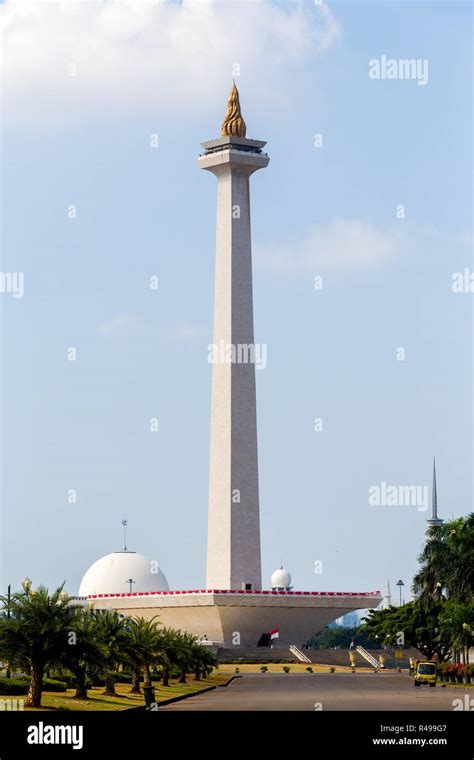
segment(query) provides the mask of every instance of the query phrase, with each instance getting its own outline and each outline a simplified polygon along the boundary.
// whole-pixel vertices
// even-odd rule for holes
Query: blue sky
[[[218,137],[236,62],[241,68],[236,79],[249,138],[268,140],[269,167],[251,179],[256,341],[268,345],[268,367],[257,374],[262,549],[265,585],[281,560],[290,571],[296,588],[313,590],[374,590],[402,578],[409,586],[424,537],[426,513],[413,506],[369,506],[367,489],[376,484],[430,485],[433,452],[437,456],[439,511],[445,519],[472,511],[472,294],[452,292],[452,274],[471,266],[471,9],[469,3],[265,3],[243,3],[3,3],[0,7],[4,37],[3,69],[2,272],[24,272],[24,298],[2,292],[2,463],[1,584],[18,586],[24,576],[51,586],[65,579],[72,594],[92,561],[122,546],[121,519],[129,518],[129,547],[159,561],[172,588],[205,587],[205,567],[211,365],[206,361],[212,330],[216,180],[195,165],[202,141]],[[424,87],[413,80],[371,80],[368,61],[381,56],[429,60],[429,81]],[[151,417],[159,418],[159,433],[148,431]],[[159,276],[159,291],[149,291],[152,275]],[[77,504],[68,503],[68,489],[77,489]],[[75,363],[66,359],[69,346],[78,350]],[[314,432],[314,418],[323,418],[323,431]],[[324,279],[321,291],[312,286],[317,275]],[[159,148],[149,147],[152,134],[158,134]],[[76,205],[77,218],[67,218],[70,204]],[[315,134],[322,134],[322,147],[314,147]],[[401,203],[406,218],[396,218]]]

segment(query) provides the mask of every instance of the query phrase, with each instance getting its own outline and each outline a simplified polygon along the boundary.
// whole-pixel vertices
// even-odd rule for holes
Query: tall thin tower
[[[427,523],[430,528],[439,526],[443,524],[443,520],[440,518],[438,518],[437,505],[437,490],[436,471],[436,467],[435,458],[433,458],[433,471],[432,494],[432,513],[431,518],[427,518]]]
[[[221,138],[203,143],[204,153],[197,161],[200,167],[213,173],[217,178],[217,206],[213,359],[212,382],[207,565],[207,589],[261,590],[261,568],[254,339],[249,178],[256,171],[267,166],[270,159],[262,150],[266,142],[245,139],[246,125],[241,115],[238,91],[234,83],[229,97],[227,112],[221,130]]]
[[[387,579],[385,592],[383,598],[382,606],[384,609],[388,609],[390,607],[392,603],[392,599],[389,579]]]

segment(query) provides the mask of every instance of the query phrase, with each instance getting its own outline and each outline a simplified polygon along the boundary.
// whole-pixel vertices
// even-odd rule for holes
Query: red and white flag
[[[277,628],[269,632],[270,638],[272,640],[278,638],[279,638],[279,629]]]

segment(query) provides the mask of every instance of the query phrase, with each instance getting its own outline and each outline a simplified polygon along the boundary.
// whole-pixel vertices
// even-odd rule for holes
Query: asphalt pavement
[[[469,689],[443,687],[439,684],[434,688],[427,686],[414,688],[412,679],[406,675],[394,673],[367,673],[281,674],[268,672],[264,674],[244,674],[227,686],[160,708],[165,711],[254,711],[262,710],[279,711],[291,710],[304,711],[324,710],[331,711],[341,710],[366,711],[380,710],[453,711],[453,699],[464,699],[465,693],[474,696]]]

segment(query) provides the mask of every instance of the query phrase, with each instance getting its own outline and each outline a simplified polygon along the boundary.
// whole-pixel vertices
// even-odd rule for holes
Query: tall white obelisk
[[[249,178],[252,173],[268,165],[269,157],[261,151],[266,142],[245,139],[246,127],[240,112],[239,96],[234,83],[228,102],[228,107],[220,138],[201,144],[206,152],[198,158],[198,165],[217,176],[217,206],[214,329],[214,359],[212,373],[211,425],[207,561],[207,589],[261,590],[261,570],[256,405],[253,310]]]

